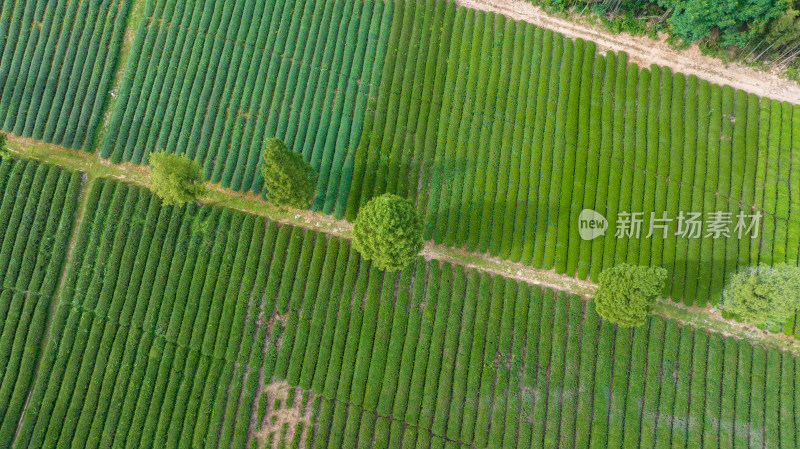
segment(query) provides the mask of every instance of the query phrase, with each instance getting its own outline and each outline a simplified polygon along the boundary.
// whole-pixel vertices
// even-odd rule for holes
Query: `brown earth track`
[[[654,64],[671,68],[675,72],[679,72],[689,75],[693,74],[704,80],[721,85],[726,85],[762,96],[800,105],[800,84],[780,77],[776,70],[770,71],[761,70],[738,63],[725,63],[720,59],[703,55],[696,43],[684,50],[676,50],[668,45],[665,37],[656,40],[641,36],[634,36],[626,33],[614,34],[598,26],[559,17],[546,13],[542,9],[527,2],[518,0],[455,0],[456,4],[467,7],[501,14],[515,20],[520,20],[561,33],[569,38],[580,38],[596,42],[598,51],[626,51],[630,61],[644,67]]]

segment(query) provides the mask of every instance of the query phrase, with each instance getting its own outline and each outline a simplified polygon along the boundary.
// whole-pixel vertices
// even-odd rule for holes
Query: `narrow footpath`
[[[425,258],[448,262],[580,296],[589,301],[598,286],[588,281],[584,281],[548,270],[542,270],[482,254],[426,242],[422,254]],[[149,167],[127,163],[113,164],[95,154],[66,148],[8,134],[10,152],[18,156],[85,172],[89,178],[106,177],[128,182],[149,188]],[[344,220],[336,220],[332,216],[305,210],[283,210],[270,205],[257,194],[238,192],[213,184],[206,183],[206,194],[199,200],[205,204],[227,207],[260,216],[276,222],[296,226],[351,240],[352,224]],[[768,333],[753,326],[724,319],[719,312],[711,308],[688,307],[666,298],[658,300],[653,312],[664,317],[729,336],[746,339],[754,343],[791,351],[800,356],[800,341],[791,336]]]

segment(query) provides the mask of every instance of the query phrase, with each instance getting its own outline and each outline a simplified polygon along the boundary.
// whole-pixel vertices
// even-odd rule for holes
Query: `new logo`
[[[580,237],[584,240],[592,240],[600,236],[603,236],[608,228],[608,222],[604,216],[594,210],[588,209],[581,210],[579,217],[579,231]]]

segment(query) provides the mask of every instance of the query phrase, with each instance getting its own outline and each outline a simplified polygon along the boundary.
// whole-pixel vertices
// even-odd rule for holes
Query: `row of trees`
[[[787,264],[777,264],[773,266],[746,267],[733,275],[723,291],[721,309],[734,318],[774,331],[779,331],[800,309],[800,268]],[[664,289],[664,285],[667,279],[667,270],[660,267],[650,267],[622,264],[603,271],[600,276],[598,289],[595,296],[597,312],[604,318],[620,326],[627,327],[642,325],[651,311],[655,300]]]
[[[413,204],[408,200],[393,194],[386,194],[370,199],[360,210],[353,227],[353,247],[381,270],[399,270],[408,265],[423,247],[421,220]],[[754,324],[771,328],[778,328],[795,314],[800,307],[800,268],[780,263],[774,267],[749,267],[735,274],[723,293],[723,308],[733,316]],[[654,301],[663,290],[669,274],[665,268],[620,264],[602,272],[599,277],[599,286],[596,296],[597,311],[603,317],[621,326],[629,327],[642,324],[652,309]],[[292,151],[279,139],[269,139],[264,150],[261,170],[268,200],[281,207],[307,208],[315,196],[316,173],[300,154]],[[151,159],[153,165],[152,186],[167,204],[181,204],[197,197],[204,190],[200,181],[200,169],[197,163],[185,157],[164,153],[154,153]]]
[[[370,260],[380,269],[396,271],[406,266],[422,250],[422,223],[411,201],[392,194],[384,194],[371,200],[361,208],[353,229],[353,246],[366,258]],[[268,201],[280,207],[303,209],[309,207],[316,193],[317,174],[299,153],[292,151],[280,139],[267,139],[261,171],[266,189],[265,195]],[[166,205],[181,205],[197,199],[204,191],[200,167],[197,162],[183,155],[158,152],[151,155],[151,187]]]

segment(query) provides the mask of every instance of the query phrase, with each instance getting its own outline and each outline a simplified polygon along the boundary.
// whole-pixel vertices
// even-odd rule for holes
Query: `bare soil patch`
[[[258,394],[256,398],[260,398],[262,394],[266,394],[267,404],[262,422],[254,424],[255,431],[254,435],[260,442],[258,447],[270,449],[277,446],[282,438],[288,448],[290,443],[294,439],[296,430],[299,423],[303,423],[303,434],[309,432],[313,423],[311,423],[313,397],[311,394],[304,408],[302,404],[304,391],[296,388],[292,403],[287,403],[289,392],[292,388],[287,382],[281,381],[265,385]],[[306,448],[306,439],[305,435],[300,441],[299,448]],[[282,437],[284,425],[288,429]],[[266,444],[271,441],[271,445]]]

